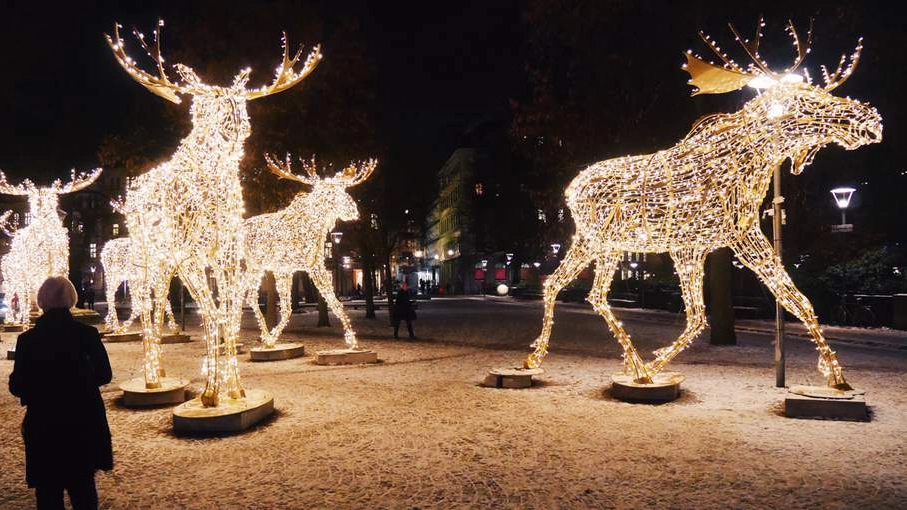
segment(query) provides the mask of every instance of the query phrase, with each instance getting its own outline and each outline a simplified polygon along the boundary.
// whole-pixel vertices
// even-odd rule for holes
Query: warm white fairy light
[[[102,170],[98,168],[89,173],[78,173],[72,171],[70,181],[65,185],[58,178],[48,187],[36,187],[28,178],[16,186],[9,185],[4,174],[0,171],[0,194],[28,195],[30,224],[14,231],[4,226],[9,215],[5,213],[0,224],[5,232],[12,237],[10,252],[1,259],[0,263],[7,299],[18,297],[18,309],[11,309],[7,317],[7,322],[18,324],[28,324],[38,289],[47,278],[53,276],[68,276],[69,266],[69,244],[68,233],[59,214],[59,195],[81,190],[90,185],[100,176]]]
[[[109,241],[105,244],[100,255],[101,264],[104,269],[106,302],[108,303],[108,310],[105,319],[105,323],[109,331],[117,334],[126,332],[136,318],[140,315],[141,307],[140,302],[133,302],[130,308],[130,315],[122,322],[118,321],[116,306],[116,292],[120,285],[124,283],[139,289],[145,288],[144,283],[141,279],[144,271],[133,262],[130,238],[117,238]],[[175,320],[169,300],[165,300],[165,311],[168,327],[172,330],[176,329]],[[137,295],[130,292],[131,297]]]
[[[266,155],[270,170],[282,178],[293,180],[311,186],[311,191],[299,193],[286,208],[274,213],[260,215],[247,219],[245,223],[246,257],[249,275],[247,299],[255,314],[261,330],[261,338],[265,348],[272,348],[288,322],[291,314],[290,298],[293,272],[306,271],[330,309],[341,321],[347,348],[358,349],[355,333],[341,303],[335,295],[330,271],[324,265],[324,241],[338,221],[352,221],[359,218],[357,204],[346,190],[368,178],[378,163],[374,159],[350,165],[332,177],[319,178],[314,161],[302,161],[307,175],[297,175],[292,172],[289,157],[281,163]],[[267,270],[273,273],[281,305],[279,322],[269,331],[256,301],[261,278]]]
[[[286,90],[308,76],[322,58],[318,46],[311,52],[299,71],[295,70],[302,48],[290,57],[285,34],[282,41],[283,57],[271,84],[255,89],[247,89],[250,70],[245,68],[235,76],[232,85],[225,87],[204,84],[190,67],[179,63],[174,66],[182,79],[182,83],[172,83],[167,76],[160,50],[160,23],[154,32],[154,45],[146,44],[143,36],[134,30],[137,40],[157,64],[156,75],[142,71],[125,52],[117,24],[108,42],[118,62],[131,77],[157,95],[178,103],[182,93],[191,96],[192,131],[181,142],[171,159],[137,178],[130,184],[123,208],[133,244],[133,260],[143,271],[144,290],[132,287],[133,292],[139,291],[146,358],[144,370],[147,387],[159,385],[160,371],[159,356],[160,334],[164,313],[153,313],[164,308],[167,286],[173,274],[178,274],[198,304],[204,327],[206,343],[206,386],[200,398],[204,406],[217,406],[221,392],[232,398],[244,397],[236,359],[236,341],[239,333],[244,295],[245,261],[242,191],[239,176],[239,164],[243,156],[243,144],[251,133],[246,101]]]
[[[545,282],[543,326],[524,367],[537,368],[547,353],[556,294],[586,266],[595,261],[596,273],[589,299],[624,349],[625,371],[639,382],[649,382],[702,331],[706,324],[702,292],[703,265],[707,253],[720,247],[731,246],[739,260],[756,273],[786,309],[805,324],[819,352],[818,368],[832,387],[849,388],[835,354],[827,344],[810,302],[794,285],[759,226],[759,208],[767,192],[775,167],[790,158],[793,173],[798,175],[820,149],[831,142],[850,149],[881,141],[882,127],[880,113],[865,104],[828,93],[849,77],[860,57],[860,44],[845,69],[843,58],[836,72],[827,76],[823,87],[772,73],[758,54],[759,30],[753,43],[736,36],[754,63],[745,70],[724,54],[709,36],[701,36],[725,64],[716,66],[688,52],[686,68],[697,93],[720,93],[738,89],[755,80],[765,90],[736,113],[712,115],[698,121],[687,136],[675,146],[652,154],[622,157],[596,163],[581,172],[567,188],[565,195],[577,228],[571,247],[558,268]],[[669,346],[655,351],[655,359],[645,364],[606,301],[615,266],[623,252],[668,252],[674,261],[687,313],[687,325],[678,339]],[[808,52],[789,25],[798,55],[795,64],[784,72],[793,73]]]

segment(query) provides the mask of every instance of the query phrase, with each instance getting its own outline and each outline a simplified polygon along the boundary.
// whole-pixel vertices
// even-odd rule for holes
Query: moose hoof
[[[532,386],[532,376],[544,374],[544,370],[540,368],[495,368],[490,370],[483,383],[484,386],[496,388],[527,388]]]
[[[611,395],[616,399],[628,402],[641,403],[662,403],[676,400],[680,394],[680,384],[686,378],[682,374],[674,372],[665,372],[652,376],[652,383],[640,383],[635,381],[632,376],[621,374],[612,375]]]

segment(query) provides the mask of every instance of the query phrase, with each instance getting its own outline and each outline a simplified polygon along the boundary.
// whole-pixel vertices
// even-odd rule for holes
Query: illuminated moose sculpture
[[[324,242],[337,221],[353,221],[359,218],[357,204],[345,190],[366,180],[374,170],[378,162],[374,159],[350,165],[331,178],[319,178],[314,162],[302,161],[307,175],[297,175],[292,172],[289,157],[285,163],[279,163],[266,154],[269,169],[279,177],[309,185],[312,191],[299,193],[286,208],[274,213],[260,215],[247,219],[245,223],[246,252],[249,276],[248,301],[256,316],[261,332],[262,343],[265,348],[272,348],[288,322],[291,314],[290,298],[293,272],[306,271],[330,309],[341,321],[344,331],[344,338],[349,349],[356,349],[358,344],[349,319],[334,292],[331,274],[324,266]],[[273,273],[281,305],[279,322],[269,331],[257,302],[257,293],[262,276],[267,270]]]
[[[544,317],[540,334],[523,366],[536,369],[546,355],[557,293],[586,266],[595,261],[595,278],[588,299],[607,323],[624,350],[624,371],[639,383],[648,383],[705,328],[706,321],[702,290],[703,266],[708,252],[728,245],[743,264],[752,269],[786,309],[805,324],[819,352],[818,368],[831,387],[850,389],[835,354],[827,344],[809,300],[795,287],[759,226],[759,209],[777,165],[790,158],[794,175],[800,173],[819,149],[832,142],[850,150],[881,140],[882,128],[879,112],[857,101],[833,96],[829,93],[847,79],[855,68],[862,48],[860,43],[848,61],[843,55],[836,71],[830,75],[823,66],[824,86],[813,85],[807,75],[794,74],[808,52],[809,38],[803,45],[791,23],[787,28],[798,54],[793,65],[782,73],[772,72],[758,53],[762,22],[752,43],[745,40],[730,27],[753,63],[745,70],[720,51],[712,40],[700,32],[701,37],[722,60],[723,66],[711,64],[688,51],[686,68],[698,93],[725,93],[748,85],[765,90],[734,114],[715,114],[699,120],[688,135],[675,146],[652,154],[622,157],[596,163],[581,172],[564,192],[577,228],[573,243],[560,265],[544,284]],[[687,326],[673,344],[655,351],[655,360],[645,364],[605,299],[621,252],[669,252],[678,275],[687,316]]]
[[[116,292],[120,285],[127,282],[131,285],[141,289],[145,288],[142,280],[143,272],[132,260],[131,243],[129,238],[116,238],[107,242],[101,252],[100,256],[101,264],[104,269],[106,302],[108,303],[108,310],[104,322],[112,333],[122,333],[128,330],[132,323],[140,314],[140,303],[133,303],[129,317],[122,323],[118,321],[116,306]],[[165,300],[165,311],[168,323],[171,331],[177,328],[169,300]]]
[[[17,324],[28,324],[38,289],[47,278],[53,276],[68,276],[69,266],[69,238],[58,211],[60,195],[78,191],[91,185],[101,174],[102,169],[96,169],[91,172],[77,174],[73,170],[69,184],[63,184],[61,180],[56,180],[48,187],[36,187],[28,178],[16,187],[8,184],[5,175],[0,171],[0,194],[28,195],[30,220],[28,225],[13,232],[3,227],[4,231],[13,238],[10,251],[0,262],[7,297],[18,296],[18,309],[11,309],[6,322]],[[4,223],[10,214],[6,213],[0,223]]]
[[[155,94],[175,103],[180,103],[180,94],[191,96],[192,131],[181,142],[171,159],[135,179],[128,188],[124,207],[137,264],[145,271],[141,305],[145,353],[144,374],[147,388],[159,386],[160,336],[166,290],[171,275],[178,274],[198,304],[204,325],[206,342],[205,374],[206,384],[200,398],[205,407],[218,406],[221,390],[234,399],[245,396],[239,375],[236,353],[244,293],[243,203],[239,169],[244,143],[251,132],[246,102],[288,89],[306,78],[319,63],[321,54],[317,46],[309,55],[298,72],[294,69],[301,55],[301,49],[290,56],[285,33],[282,41],[283,57],[271,84],[255,89],[247,89],[250,69],[243,69],[234,77],[232,85],[224,87],[205,84],[190,67],[180,64],[174,65],[183,83],[172,83],[168,77],[160,50],[160,22],[154,33],[154,46],[146,45],[143,34],[132,30],[140,43],[157,65],[156,76],[140,69],[125,52],[118,25],[107,39],[116,59],[132,78]]]

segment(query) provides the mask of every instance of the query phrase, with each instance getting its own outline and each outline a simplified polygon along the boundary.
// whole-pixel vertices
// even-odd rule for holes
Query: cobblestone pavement
[[[860,423],[786,419],[781,414],[782,389],[774,388],[771,347],[765,336],[742,334],[738,347],[711,348],[703,338],[672,365],[688,377],[680,400],[659,406],[624,404],[607,396],[608,376],[619,368],[618,350],[599,317],[567,308],[559,309],[551,350],[540,384],[525,390],[497,390],[478,386],[488,368],[518,362],[538,329],[539,306],[492,302],[434,300],[420,306],[416,341],[392,341],[386,319],[367,321],[360,310],[351,312],[364,346],[377,350],[383,362],[372,366],[319,367],[306,358],[269,363],[241,362],[245,386],[270,390],[275,395],[276,416],[249,431],[230,437],[182,438],[171,434],[169,409],[129,410],[119,406],[117,383],[139,375],[139,343],[107,344],[115,374],[114,383],[102,389],[114,438],[116,469],[97,476],[102,508],[640,508],[644,506],[686,508],[900,508],[907,499],[907,401],[904,352],[848,346],[839,349],[849,379],[865,391],[872,410],[872,422]],[[33,497],[24,482],[22,445],[18,427],[24,411],[6,391],[0,391],[0,509],[33,508]],[[304,341],[309,352],[342,344],[337,328],[316,329],[314,312],[294,316],[286,340]],[[168,374],[190,376],[198,389],[202,343],[164,346]],[[814,351],[805,340],[791,341],[789,383],[818,383]],[[648,351],[678,334],[681,325],[626,321],[631,333]],[[0,375],[5,382],[13,362],[2,361]],[[5,333],[1,346],[8,349],[16,337]],[[251,343],[254,330],[243,330]]]

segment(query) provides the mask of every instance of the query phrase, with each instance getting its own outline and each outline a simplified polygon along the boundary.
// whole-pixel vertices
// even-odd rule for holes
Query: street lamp
[[[334,243],[339,245],[343,236],[343,232],[338,231],[330,232],[331,238]]]
[[[334,262],[334,288],[335,294],[339,295],[340,291],[340,284],[342,283],[340,277],[340,268],[339,245],[343,236],[343,232],[337,231],[329,233],[334,244],[335,252],[332,257]]]
[[[849,206],[852,197],[855,191],[855,188],[849,187],[839,187],[831,190],[837,206],[841,211],[841,223],[838,227],[837,231],[849,231],[853,229],[848,227],[846,220],[846,210]]]

